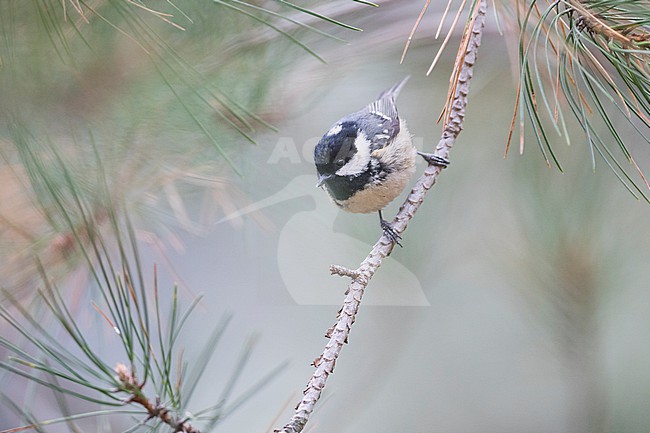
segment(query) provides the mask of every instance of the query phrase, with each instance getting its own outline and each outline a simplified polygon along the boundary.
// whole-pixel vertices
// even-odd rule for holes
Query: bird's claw
[[[431,165],[438,166],[444,168],[448,167],[450,163],[450,161],[445,158],[440,157],[434,154],[421,152],[416,152],[425,159],[425,161]]]
[[[380,224],[384,234],[385,235],[394,243],[400,246],[401,247],[403,247],[401,243],[399,242],[401,238],[401,236],[393,229],[392,225],[388,221],[381,219]]]

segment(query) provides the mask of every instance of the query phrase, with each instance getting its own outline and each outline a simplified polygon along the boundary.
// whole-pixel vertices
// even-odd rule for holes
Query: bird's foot
[[[384,234],[385,235],[395,244],[400,245],[398,246],[403,247],[399,241],[401,240],[401,236],[394,230],[391,224],[387,221],[383,219],[380,219],[380,224]]]
[[[421,152],[416,152],[425,159],[425,161],[431,165],[438,166],[444,168],[448,167],[450,163],[450,161],[444,158],[438,156],[434,154]]]

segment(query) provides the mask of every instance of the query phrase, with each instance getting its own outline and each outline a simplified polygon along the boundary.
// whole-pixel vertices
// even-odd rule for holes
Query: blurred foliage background
[[[409,73],[413,76],[397,102],[419,146],[431,150],[439,133],[435,123],[445,98],[455,50],[446,51],[430,77],[423,76],[441,43],[433,37],[444,7],[431,5],[403,65],[398,60],[422,3],[382,1],[379,8],[346,0],[313,6],[319,13],[364,30],[359,32],[273,1],[245,5],[237,1],[105,2],[0,1],[0,282],[5,292],[18,299],[46,323],[52,322],[35,292],[47,280],[57,285],[84,332],[109,363],[120,362],[118,340],[91,302],[102,303],[84,251],[91,251],[100,235],[119,272],[122,258],[110,254],[129,233],[139,252],[138,270],[149,283],[156,262],[161,303],[172,300],[177,282],[181,302],[190,305],[198,292],[204,296],[188,318],[181,340],[184,360],[206,360],[205,372],[186,408],[191,412],[219,401],[225,389],[242,396],[284,360],[290,363],[216,426],[216,431],[267,431],[287,418],[326,340],[320,337],[333,321],[346,282],[327,276],[326,263],[356,266],[378,237],[375,216],[339,214],[316,187],[311,153],[318,138],[339,117],[368,103],[381,90]],[[373,279],[351,338],[309,427],[311,432],[638,432],[650,430],[650,345],[649,236],[647,203],[634,198],[599,159],[594,162],[582,131],[570,129],[571,140],[549,138],[564,172],[549,166],[533,145],[503,158],[517,92],[515,44],[490,21],[483,39],[463,132],[446,170],[406,233],[403,245]],[[52,390],[1,372],[0,430],[62,415],[62,406],[71,414],[95,410],[87,401],[53,396]],[[649,148],[625,119],[613,123],[641,169],[650,166]],[[78,423],[79,430],[126,431],[134,419],[103,415]],[[202,357],[203,346],[224,312],[233,315],[211,358]],[[2,322],[2,337],[16,339],[15,331]],[[43,427],[44,431],[70,431],[70,424]],[[286,15],[316,28],[306,28],[271,13]],[[293,41],[314,50],[326,64]],[[525,140],[537,140],[529,127]]]

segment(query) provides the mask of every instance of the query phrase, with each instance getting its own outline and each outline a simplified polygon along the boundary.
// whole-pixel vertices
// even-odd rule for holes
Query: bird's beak
[[[316,187],[321,188],[325,182],[326,182],[334,176],[330,174],[325,174],[327,175],[319,175],[318,180]]]

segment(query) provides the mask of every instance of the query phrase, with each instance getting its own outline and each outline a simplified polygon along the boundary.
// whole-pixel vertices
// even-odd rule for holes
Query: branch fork
[[[330,273],[333,275],[337,275],[343,277],[348,277],[352,279],[352,280],[356,280],[360,275],[358,269],[354,270],[338,265],[330,265]]]

